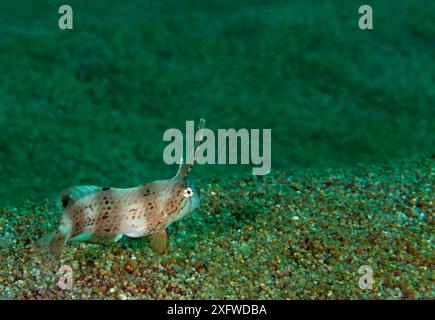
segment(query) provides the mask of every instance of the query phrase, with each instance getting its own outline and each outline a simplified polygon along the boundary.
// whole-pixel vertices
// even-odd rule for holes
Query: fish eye
[[[189,198],[193,196],[193,192],[191,188],[189,187],[185,189],[184,188],[184,192],[183,194],[185,198]]]

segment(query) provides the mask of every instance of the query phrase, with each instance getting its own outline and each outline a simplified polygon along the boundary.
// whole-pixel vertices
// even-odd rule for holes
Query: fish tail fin
[[[61,254],[63,250],[64,245],[67,239],[66,235],[60,231],[55,231],[47,234],[37,241],[37,244],[42,254],[49,253],[56,261],[60,260]]]
[[[50,241],[48,245],[49,250],[55,259],[60,259],[61,254],[63,250],[64,245],[66,241],[66,237],[63,233],[59,232],[58,231]]]

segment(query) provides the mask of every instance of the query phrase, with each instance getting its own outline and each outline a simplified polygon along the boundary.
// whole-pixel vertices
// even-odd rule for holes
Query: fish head
[[[175,216],[173,222],[181,219],[199,207],[200,203],[200,195],[194,183],[191,181],[182,180],[184,181],[177,181],[174,187],[173,197],[175,202],[180,204],[179,209]]]
[[[205,120],[201,118],[198,127],[197,137],[193,152],[188,158],[187,163],[181,158],[179,169],[176,175],[171,181],[175,186],[172,193],[173,199],[176,203],[180,203],[179,209],[175,217],[172,221],[173,222],[181,219],[198,207],[200,203],[200,196],[198,190],[195,186],[194,183],[186,179],[194,164],[197,151],[203,139],[203,133],[205,125]]]

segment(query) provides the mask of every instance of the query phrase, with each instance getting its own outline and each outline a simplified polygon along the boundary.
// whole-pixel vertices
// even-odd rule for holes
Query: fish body
[[[196,191],[186,181],[163,180],[154,182],[135,188],[122,189],[114,188],[101,188],[93,186],[80,186],[64,192],[62,199],[64,213],[60,228],[69,240],[90,240],[95,234],[111,236],[117,241],[123,235],[134,238],[147,236],[165,229],[170,225],[198,207],[199,203],[199,197]],[[82,192],[88,190],[89,194],[75,200],[72,195]],[[185,191],[193,193],[185,196]]]
[[[138,187],[125,189],[93,186],[79,186],[66,189],[61,194],[61,205],[63,213],[58,230],[46,240],[49,250],[56,258],[60,257],[64,244],[70,241],[84,241],[103,244],[116,242],[123,236],[134,238],[151,237],[150,244],[153,250],[162,254],[166,251],[169,244],[165,229],[174,222],[182,218],[197,208],[200,202],[199,195],[193,184],[185,179],[193,166],[195,153],[202,139],[202,133],[196,143],[190,164],[181,163],[177,174],[173,179],[155,181]],[[206,122],[201,119],[198,129],[202,131]]]

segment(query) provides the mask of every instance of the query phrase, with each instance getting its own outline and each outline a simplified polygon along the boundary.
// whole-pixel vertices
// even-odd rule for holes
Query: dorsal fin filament
[[[200,119],[198,126],[197,134],[199,135],[198,139],[196,139],[194,149],[192,153],[188,156],[186,164],[183,159],[182,157],[180,160],[180,164],[179,169],[176,175],[173,179],[174,180],[184,180],[191,170],[195,162],[196,155],[199,145],[202,143],[203,139],[203,132],[205,125],[205,121],[204,119]]]

